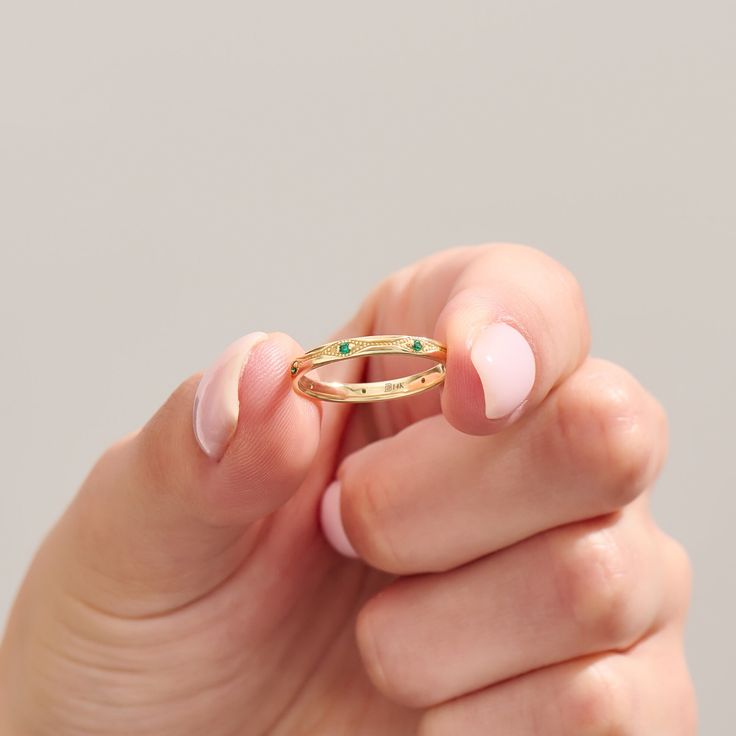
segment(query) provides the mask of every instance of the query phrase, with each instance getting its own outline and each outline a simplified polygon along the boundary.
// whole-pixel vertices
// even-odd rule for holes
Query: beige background
[[[290,331],[306,348],[321,340],[354,309],[368,288],[391,269],[447,246],[494,240],[525,242],[545,249],[576,272],[587,294],[597,354],[622,362],[664,402],[672,422],[671,454],[655,496],[658,519],[692,552],[696,576],[687,650],[699,691],[702,733],[729,734],[736,716],[732,669],[736,607],[733,566],[734,468],[734,192],[736,109],[736,15],[731,2],[393,2],[347,3],[33,2],[0,2],[0,274],[2,491],[0,497],[0,620],[4,617],[31,554],[103,447],[144,420],[183,377],[207,364],[228,341],[251,329]]]

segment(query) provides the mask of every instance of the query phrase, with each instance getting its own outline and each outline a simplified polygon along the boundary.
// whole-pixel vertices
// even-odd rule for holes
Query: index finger
[[[491,244],[475,246],[461,246],[435,253],[391,275],[374,290],[364,311],[370,318],[359,329],[368,329],[374,334],[421,334],[442,341],[448,349],[446,378],[440,391],[428,391],[402,401],[377,402],[371,408],[382,437],[441,411],[452,425],[468,434],[493,434],[539,404],[547,394],[583,363],[590,346],[589,326],[581,287],[566,267],[541,251],[528,246],[512,244]],[[402,374],[402,356],[376,355],[367,366],[367,378],[375,381]]]

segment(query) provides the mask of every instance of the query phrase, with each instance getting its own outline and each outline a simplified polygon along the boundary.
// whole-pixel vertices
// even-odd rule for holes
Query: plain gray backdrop
[[[577,275],[586,294],[593,330],[593,353],[623,363],[666,406],[671,422],[670,456],[654,495],[659,524],[688,547],[696,572],[686,647],[698,690],[703,734],[728,734],[736,718],[733,680],[735,601],[732,542],[734,503],[734,387],[736,99],[736,14],[732,2],[392,2],[348,3],[34,2],[0,2],[0,290],[1,364],[0,620],[4,619],[32,553],[101,451],[114,439],[145,421],[181,379],[208,364],[227,343],[248,330],[284,330],[307,348],[318,344],[351,313],[371,286],[395,268],[452,245],[502,240],[529,243],[553,255]]]

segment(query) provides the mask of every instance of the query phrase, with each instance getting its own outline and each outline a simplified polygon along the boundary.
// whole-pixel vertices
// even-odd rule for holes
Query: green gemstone
[[[339,346],[339,352],[342,354],[348,354],[350,351],[350,346],[349,342],[342,342]]]
[[[298,369],[298,364],[295,362],[291,365],[290,370],[290,371],[292,375],[296,374],[296,373]]]
[[[420,340],[416,339],[415,338],[412,345],[412,349],[415,351],[420,351],[422,348],[422,344]]]

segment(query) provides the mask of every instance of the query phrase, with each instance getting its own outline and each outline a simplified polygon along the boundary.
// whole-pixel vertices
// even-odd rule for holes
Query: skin
[[[667,453],[667,420],[661,405],[622,367],[589,355],[590,335],[581,290],[570,272],[544,254],[526,246],[502,244],[453,248],[433,255],[390,275],[371,292],[356,313],[327,339],[366,334],[433,335],[449,346],[445,385],[407,399],[356,406],[312,401],[290,390],[289,364],[304,349],[285,333],[272,333],[254,348],[241,379],[238,427],[221,461],[203,454],[192,432],[192,405],[200,374],[183,381],[147,424],[106,450],[64,514],[42,542],[18,594],[0,650],[0,732],[9,736],[92,734],[328,735],[618,734],[684,736],[696,733],[696,705],[683,651],[683,626],[690,594],[690,566],[683,547],[656,527],[649,510],[649,494]],[[535,385],[521,408],[500,419],[485,419],[482,386],[471,364],[466,339],[476,325],[503,318],[527,336],[537,364]],[[359,560],[340,556],[326,542],[318,524],[321,493],[336,476],[342,482],[342,520]],[[378,356],[335,364],[328,378],[377,380],[412,372],[401,356]]]

